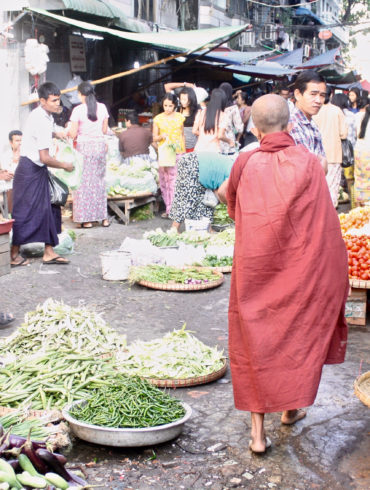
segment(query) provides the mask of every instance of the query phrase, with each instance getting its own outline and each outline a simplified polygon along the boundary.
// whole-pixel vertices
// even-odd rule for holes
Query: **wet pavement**
[[[324,367],[322,380],[315,405],[308,409],[307,417],[292,427],[280,425],[280,414],[267,414],[266,429],[273,445],[264,456],[252,455],[248,448],[250,425],[249,414],[234,410],[230,374],[229,369],[223,378],[210,384],[173,390],[173,395],[190,404],[194,412],[183,432],[176,440],[150,448],[130,449],[116,449],[97,446],[74,439],[72,446],[63,450],[72,466],[81,466],[86,473],[89,483],[100,488],[123,489],[162,489],[171,488],[192,489],[265,488],[288,489],[370,489],[370,409],[364,406],[353,393],[353,383],[359,372],[370,371],[370,324],[365,327],[350,327],[347,356],[345,364]],[[13,312],[18,317],[13,327],[0,330],[0,336],[9,335],[22,321],[24,314],[49,297],[77,306],[82,303],[102,312],[106,321],[119,332],[126,335],[128,342],[138,339],[147,340],[163,336],[168,331],[179,328],[185,323],[205,343],[219,346],[227,352],[227,315],[230,275],[226,275],[224,284],[218,288],[203,292],[181,293],[157,291],[135,286],[131,287],[125,282],[104,281],[101,277],[100,252],[117,249],[125,237],[140,238],[145,230],[169,226],[170,222],[157,218],[147,222],[135,223],[125,226],[115,223],[110,228],[76,229],[70,221],[65,219],[65,226],[76,230],[77,240],[70,266],[43,266],[40,259],[33,259],[31,266],[12,269],[11,274],[0,278],[1,294],[1,310]]]

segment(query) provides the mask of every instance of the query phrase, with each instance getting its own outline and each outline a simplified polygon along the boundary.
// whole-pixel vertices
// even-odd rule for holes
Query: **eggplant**
[[[48,471],[48,467],[42,459],[37,454],[37,449],[35,453],[35,451],[32,446],[33,445],[27,445],[27,442],[24,447],[22,449],[22,453],[26,455],[30,460],[32,464],[37,471],[38,472],[42,474],[44,474]]]
[[[4,434],[4,429],[1,423],[0,426],[0,436],[1,438]]]
[[[45,449],[40,448],[36,450],[36,456],[44,462],[49,468],[62,477],[69,482],[71,478],[64,465],[60,463],[59,459],[51,452]]]
[[[77,483],[78,485],[85,486],[87,485],[87,482],[72,472],[67,470],[55,454],[47,450],[43,449],[36,449],[36,455],[41,459],[56,473],[62,477],[68,482]]]
[[[6,461],[11,465],[15,472],[17,472],[22,469],[21,468],[18,459],[13,459]]]
[[[62,454],[53,452],[55,453],[52,454],[54,454],[62,465],[66,465],[67,461],[67,458]]]
[[[41,448],[46,448],[46,443],[42,441],[32,441],[31,439],[16,435],[12,434],[10,434],[9,439],[9,443],[11,447],[22,447],[26,442],[32,444],[33,449],[35,450]]]
[[[79,485],[83,486],[87,486],[87,482],[82,478],[72,472],[68,470],[67,469],[67,474],[68,474],[70,478],[68,481],[71,482],[76,483]]]

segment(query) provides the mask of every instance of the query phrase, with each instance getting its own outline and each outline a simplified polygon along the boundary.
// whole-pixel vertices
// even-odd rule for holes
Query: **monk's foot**
[[[302,409],[296,409],[294,410],[288,410],[283,412],[281,419],[281,423],[285,425],[291,425],[302,419],[306,416],[306,411]]]
[[[257,454],[261,454],[265,453],[267,449],[271,446],[271,440],[267,437],[263,437],[265,438],[252,438],[249,442],[249,448],[252,452]]]

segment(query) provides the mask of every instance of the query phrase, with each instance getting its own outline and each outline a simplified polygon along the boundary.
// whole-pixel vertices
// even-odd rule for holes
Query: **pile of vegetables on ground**
[[[179,400],[171,396],[137,376],[118,375],[114,384],[99,387],[92,392],[86,402],[74,405],[68,412],[76,420],[93,425],[115,428],[145,428],[158,426],[171,423],[185,416],[185,410]]]
[[[162,284],[200,284],[207,283],[218,280],[219,277],[212,269],[192,267],[183,268],[183,269],[175,267],[163,265],[149,265],[145,266],[139,266],[131,267],[129,276],[129,280],[131,283],[143,281]]]
[[[131,347],[126,345],[126,338],[118,334],[106,324],[99,314],[82,307],[75,308],[49,298],[34,311],[26,314],[24,324],[11,336],[0,342],[0,358],[2,365],[0,369],[0,406],[15,408],[25,407],[32,410],[61,408],[77,400],[87,400],[94,393],[117,385],[117,380],[122,375],[144,376],[139,367],[142,361],[138,353],[137,365],[133,361]],[[174,349],[173,362],[178,355],[177,368],[181,367],[186,373],[190,362],[186,358],[192,351],[195,355],[199,372],[203,374],[218,367],[217,361],[223,354],[213,355],[207,346],[203,346],[204,355],[200,355],[200,342],[183,330],[177,337],[182,343],[186,338],[189,345]],[[176,271],[173,280],[209,281],[219,278],[211,269],[195,269]],[[157,361],[157,353],[148,352],[146,362],[154,366]],[[162,270],[159,276],[149,276],[153,281],[168,280],[168,273]],[[35,421],[32,432],[42,438],[41,428]],[[18,434],[25,436],[30,427],[28,421],[21,433],[13,422]],[[158,371],[150,369],[144,373],[150,377],[158,377]],[[176,337],[175,333],[163,339],[163,345],[168,344],[170,338]],[[136,397],[141,398],[141,391]],[[132,349],[136,349],[134,343]]]
[[[60,408],[76,399],[83,399],[93,389],[105,382],[110,383],[116,374],[114,360],[110,353],[125,349],[126,339],[107,326],[100,315],[85,308],[76,308],[48,299],[44,304],[37,307],[36,311],[26,314],[24,324],[11,336],[0,343],[0,357],[5,365],[0,370],[0,405],[9,407],[28,406],[33,409],[43,409]]]
[[[200,265],[206,267],[227,267],[232,266],[233,262],[233,257],[229,256],[218,257],[217,255],[206,255],[206,256]]]
[[[12,434],[12,428],[7,431],[0,425],[0,486],[1,490],[31,488],[55,488],[65,490],[69,488],[88,488],[85,480],[75,473],[69,470],[65,467],[67,460],[63,455],[50,451],[47,446],[47,442],[43,440],[35,440],[31,437],[31,433],[27,438]]]
[[[127,351],[124,352],[122,360],[121,371],[147,378],[164,379],[183,379],[204,376],[221,369],[224,363],[224,356],[223,351],[218,350],[217,347],[210,347],[206,345],[194,336],[192,331],[186,330],[186,323],[182,328],[168,333],[162,338],[144,342],[139,340],[129,345]]]

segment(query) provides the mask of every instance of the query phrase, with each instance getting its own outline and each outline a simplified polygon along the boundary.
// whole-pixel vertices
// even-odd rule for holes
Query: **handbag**
[[[354,152],[352,144],[348,139],[343,139],[341,140],[342,150],[342,161],[341,165],[343,168],[347,168],[354,165]]]
[[[48,171],[49,186],[50,192],[51,204],[57,206],[64,206],[67,200],[69,192],[68,186],[65,184],[57,177]]]

